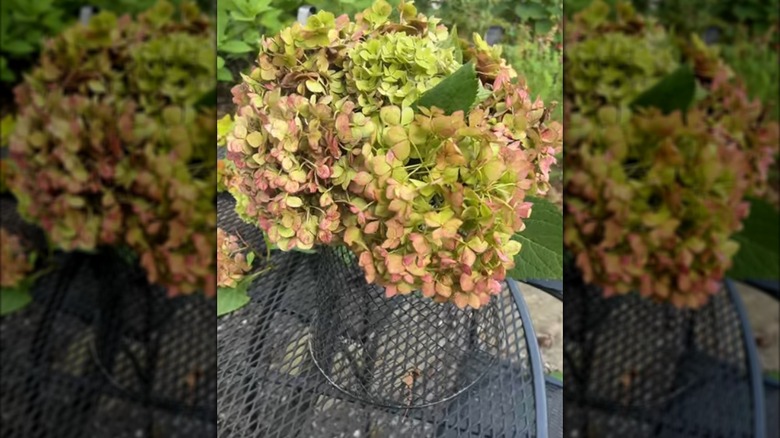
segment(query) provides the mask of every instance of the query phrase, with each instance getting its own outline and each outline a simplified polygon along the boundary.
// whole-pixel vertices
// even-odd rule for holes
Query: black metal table
[[[247,306],[218,320],[218,431],[220,437],[423,437],[434,436],[457,437],[503,437],[548,436],[545,382],[540,354],[528,312],[517,284],[511,281],[506,283],[496,303],[505,332],[498,360],[476,384],[450,400],[427,407],[404,409],[381,407],[355,399],[331,385],[311,360],[309,344],[317,294],[323,280],[317,277],[315,266],[317,255],[274,252],[270,261],[274,269],[258,278],[250,289],[251,300]],[[220,226],[259,246],[262,239],[256,231],[224,212],[232,211],[232,200],[226,195],[220,198]]]
[[[213,437],[216,433],[216,389],[215,300],[197,296],[169,299],[161,288],[149,286],[142,271],[124,266],[122,262],[106,263],[107,255],[60,254],[58,268],[38,281],[33,291],[34,300],[28,307],[0,319],[0,403],[0,436],[34,438],[88,437],[101,438]]]
[[[598,288],[584,285],[575,269],[566,269],[564,286],[567,294],[564,324],[564,365],[566,373],[564,424],[566,437],[765,437],[763,384],[754,340],[740,299],[727,280],[723,289],[704,307],[695,311],[674,309],[670,304],[657,304],[633,294],[604,300]]]

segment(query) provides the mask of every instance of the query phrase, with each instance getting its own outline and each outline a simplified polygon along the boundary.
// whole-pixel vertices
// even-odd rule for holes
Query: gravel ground
[[[552,296],[534,287],[521,283],[520,288],[529,310],[542,355],[546,373],[557,372],[563,372],[563,358],[562,354],[563,348],[563,302]]]
[[[765,372],[780,370],[780,302],[768,295],[756,289],[737,282],[737,289],[745,305],[757,345],[762,365]]]
[[[764,371],[780,371],[780,302],[764,293],[744,284],[737,283],[737,289],[744,302],[756,341]],[[521,289],[532,318],[547,372],[563,371],[562,344],[562,333],[563,304],[555,298],[533,287],[522,284]]]

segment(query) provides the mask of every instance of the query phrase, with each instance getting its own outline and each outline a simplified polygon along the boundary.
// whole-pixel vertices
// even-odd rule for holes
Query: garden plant
[[[312,250],[324,246],[345,245],[351,250],[369,282],[383,286],[388,297],[417,291],[438,302],[452,302],[459,307],[480,308],[498,293],[508,271],[529,263],[522,259],[521,240],[530,247],[541,246],[523,232],[538,211],[557,213],[543,198],[550,188],[550,171],[562,146],[562,125],[549,119],[553,107],[534,97],[524,78],[501,58],[501,47],[490,47],[475,33],[472,44],[450,33],[438,19],[419,14],[412,2],[400,2],[396,8],[381,0],[352,18],[323,11],[262,40],[255,67],[232,89],[236,111],[234,120],[222,119],[220,128],[228,159],[219,169],[221,183],[236,199],[239,216],[262,229],[270,243],[282,250]],[[545,259],[535,265],[555,264],[562,248],[542,248]]]

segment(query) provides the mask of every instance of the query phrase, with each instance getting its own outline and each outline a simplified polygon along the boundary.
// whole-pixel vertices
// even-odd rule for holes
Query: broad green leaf
[[[515,258],[516,265],[507,275],[518,280],[523,280],[531,278],[538,279],[554,280],[563,279],[563,215],[555,205],[544,199],[527,197],[528,202],[533,202],[532,212],[530,218],[525,220],[526,228],[521,232],[516,234],[513,239],[521,243],[523,248]]]
[[[443,110],[448,115],[460,110],[467,113],[476,101],[479,82],[477,78],[475,69],[473,64],[469,62],[443,80],[433,88],[424,93],[415,104],[416,107],[437,107]]]
[[[3,47],[3,51],[16,55],[23,55],[31,53],[36,50],[36,46],[32,45],[30,42],[22,40],[17,40],[13,41],[4,42]]]
[[[662,79],[655,85],[644,92],[633,101],[631,105],[634,108],[649,107],[655,107],[661,110],[665,114],[669,114],[679,109],[683,114],[689,108],[696,94],[696,82],[694,74],[692,70],[689,66],[685,65],[679,68],[675,71]]]
[[[540,4],[536,3],[520,3],[515,8],[515,12],[521,20],[538,19],[546,18],[548,14],[544,7]]]
[[[475,104],[478,104],[484,101],[489,97],[492,95],[492,91],[486,88],[480,83],[479,82],[478,90],[475,102]]]
[[[219,46],[218,49],[221,52],[236,54],[245,53],[252,51],[252,47],[248,44],[242,41],[237,40],[233,40],[225,43]]]
[[[232,82],[234,79],[232,73],[226,68],[222,68],[217,71],[217,77],[218,81],[227,82]]]
[[[750,279],[775,280],[780,278],[780,257],[779,253],[780,240],[778,229],[780,217],[774,207],[762,200],[752,199],[751,204],[750,214],[745,221],[743,230],[732,237],[741,246],[733,259],[733,267],[727,272],[727,276],[736,279]]]
[[[32,297],[27,287],[21,285],[15,288],[0,288],[0,315],[6,315],[21,309],[28,305],[32,301]]]
[[[248,303],[250,299],[247,293],[247,285],[243,286],[244,282],[240,282],[236,288],[218,288],[217,295],[217,316],[221,316],[234,311],[242,307]]]

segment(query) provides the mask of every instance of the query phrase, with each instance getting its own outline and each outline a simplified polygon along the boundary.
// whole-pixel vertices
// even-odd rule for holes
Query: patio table
[[[39,280],[33,290],[34,301],[23,309],[0,318],[0,436],[34,438],[152,438],[163,437],[210,438],[216,435],[216,389],[215,300],[198,295],[168,299],[164,289],[149,286],[142,270],[128,267],[104,254],[59,254],[57,268]]]
[[[679,310],[668,304],[654,303],[637,295],[629,295],[605,299],[598,288],[585,285],[574,269],[566,269],[564,285],[567,294],[564,324],[564,366],[566,373],[564,424],[566,437],[600,436],[609,437],[765,437],[765,417],[763,383],[754,339],[739,296],[728,280],[706,306],[697,310]]]
[[[540,354],[528,311],[517,284],[511,281],[505,283],[500,295],[495,298],[504,332],[497,360],[475,384],[453,398],[431,406],[405,409],[385,407],[357,399],[331,385],[312,360],[309,347],[318,291],[323,283],[315,268],[318,254],[273,252],[270,259],[271,269],[256,279],[249,291],[251,299],[246,306],[218,321],[218,432],[220,437],[430,437],[505,437],[548,436],[545,382]],[[238,220],[232,212],[232,199],[225,194],[219,201],[219,226],[231,233],[237,233],[263,258],[263,243],[258,231]],[[411,356],[395,358],[399,361],[411,360]]]

